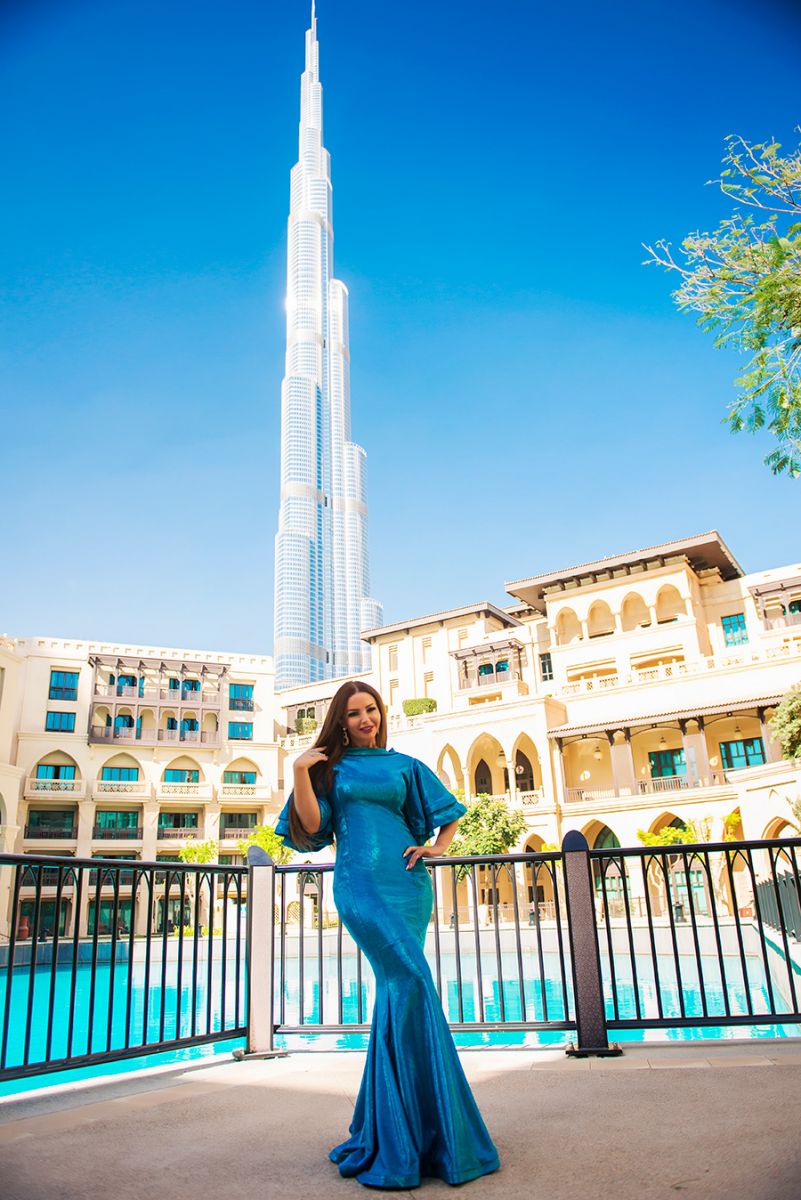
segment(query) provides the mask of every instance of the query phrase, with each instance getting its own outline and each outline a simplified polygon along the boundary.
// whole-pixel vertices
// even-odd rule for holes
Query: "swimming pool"
[[[621,1018],[636,1018],[638,996],[641,1016],[657,1016],[659,996],[665,1014],[678,1015],[680,989],[688,1017],[707,1015],[725,1020],[727,996],[730,1013],[743,1014],[771,1011],[763,961],[756,955],[749,955],[745,965],[734,955],[723,956],[723,970],[715,956],[681,955],[677,973],[675,960],[668,954],[657,956],[658,987],[650,956],[636,955],[634,964],[615,960],[614,989],[607,955],[601,958],[608,1019],[617,1010]],[[454,953],[441,953],[439,967],[443,1003],[450,1022],[472,1022],[483,1016],[484,1022],[564,1021],[572,1018],[572,983],[568,966],[563,980],[557,953],[542,955],[543,975],[536,955],[525,955],[522,989],[514,955],[502,954],[499,962],[484,958],[479,974],[475,955],[462,950],[458,970]],[[130,1014],[127,1007],[128,963],[114,966],[114,1003],[109,1014],[112,964],[97,964],[90,1047],[95,1051],[126,1046],[135,1046],[160,1037],[162,997],[160,971],[150,971],[147,1030],[144,1026],[145,993],[143,964],[133,964]],[[321,980],[317,955],[310,946],[303,958],[303,987],[301,991],[298,957],[286,958],[282,1004],[280,972],[276,971],[275,1017],[285,1026],[332,1023],[338,1020],[339,971],[335,954],[325,953]],[[242,1036],[165,1051],[143,1049],[141,1056],[0,1082],[0,1097],[42,1087],[128,1072],[146,1067],[210,1059],[244,1045]],[[210,998],[206,963],[199,969],[194,1004],[197,1030],[218,1032],[244,1023],[246,1010],[245,963],[240,964],[238,1013],[236,979],[229,961],[223,991],[221,961],[212,963]],[[758,1025],[619,1030],[609,1035],[619,1041],[691,1040],[801,1036],[799,1026],[773,1021]],[[455,1031],[459,1047],[559,1047],[575,1039],[574,1031],[562,1029],[519,1030],[505,1028]],[[368,964],[362,959],[360,980],[356,954],[348,953],[342,957],[342,1023],[358,1023],[360,991],[362,1021],[370,1022],[374,980]],[[167,963],[164,1039],[189,1036],[192,1017],[192,982],[185,971],[178,992],[176,962]],[[15,968],[11,994],[8,1066],[22,1064],[29,992],[29,967]],[[44,964],[34,972],[29,1060],[44,1059],[52,970]],[[364,1049],[368,1040],[364,1032],[329,1032],[314,1029],[308,1033],[277,1034],[275,1046],[290,1049]],[[51,1057],[66,1055],[72,970],[66,965],[55,970]],[[90,965],[78,966],[72,1053],[85,1053],[89,1047]],[[0,977],[0,1013],[5,1007],[5,976]]]

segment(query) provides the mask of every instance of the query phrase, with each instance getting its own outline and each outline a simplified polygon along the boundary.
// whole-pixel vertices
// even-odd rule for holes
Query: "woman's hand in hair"
[[[308,772],[316,763],[328,761],[328,757],[322,748],[316,747],[311,747],[306,750],[294,761],[293,768],[294,772],[303,771]]]

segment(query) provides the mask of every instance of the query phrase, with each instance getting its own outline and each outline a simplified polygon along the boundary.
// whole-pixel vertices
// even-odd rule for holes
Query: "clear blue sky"
[[[718,527],[747,571],[798,561],[801,483],[772,477],[761,462],[768,440],[731,436],[721,423],[738,363],[672,307],[669,277],[643,264],[642,242],[714,226],[730,205],[704,182],[717,174],[726,133],[793,144],[800,117],[801,11],[787,0],[661,0],[542,2],[318,0],[326,141],[333,163],[337,273],[350,288],[353,434],[368,450],[373,588],[388,621],[486,599],[507,603],[503,581]],[[303,0],[6,0],[0,9],[0,393],[2,401],[3,580],[0,631],[271,653],[273,541],[276,523],[288,177],[296,157],[299,83],[309,6]]]

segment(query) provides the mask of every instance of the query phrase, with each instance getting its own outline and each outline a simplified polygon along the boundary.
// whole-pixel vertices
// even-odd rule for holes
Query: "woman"
[[[499,1159],[462,1069],[423,949],[433,902],[432,884],[423,859],[444,854],[466,809],[421,761],[386,748],[386,715],[380,694],[365,682],[347,682],[336,692],[316,744],[294,762],[294,789],[275,827],[288,846],[301,851],[319,850],[337,840],[333,893],[340,918],[372,965],[376,981],[374,1009],[366,1062],[348,1139],[328,1154],[343,1175],[377,1188],[407,1189],[420,1186],[421,1176],[438,1176],[454,1186],[498,1169]],[[425,844],[438,828],[436,842]]]

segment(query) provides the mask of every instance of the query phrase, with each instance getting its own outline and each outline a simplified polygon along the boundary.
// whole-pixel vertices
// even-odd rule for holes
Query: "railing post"
[[[569,1046],[566,1053],[571,1056],[615,1056],[623,1053],[619,1046],[608,1042],[600,961],[596,935],[594,898],[588,844],[585,837],[579,831],[569,831],[564,837],[562,845],[568,924],[577,1030],[577,1042]]]
[[[274,919],[275,863],[261,847],[251,845],[248,849],[248,886],[246,940],[246,969],[248,1014],[246,1048],[234,1050],[233,1055],[237,1060],[260,1059],[286,1056],[287,1052],[275,1049],[273,1042],[274,1020],[274,968],[275,962]]]

